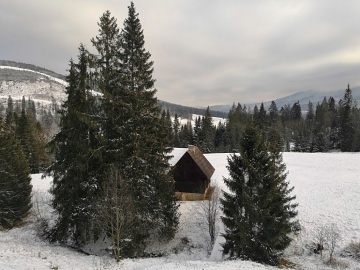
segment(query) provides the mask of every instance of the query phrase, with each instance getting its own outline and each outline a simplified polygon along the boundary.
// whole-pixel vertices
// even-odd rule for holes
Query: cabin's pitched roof
[[[199,149],[198,147],[191,145],[190,145],[186,151],[177,151],[183,155],[179,156],[179,154],[176,158],[176,162],[174,165],[175,167],[177,163],[181,158],[181,157],[187,153],[201,170],[204,173],[208,180],[210,180],[210,179],[213,174],[215,170],[215,169]]]

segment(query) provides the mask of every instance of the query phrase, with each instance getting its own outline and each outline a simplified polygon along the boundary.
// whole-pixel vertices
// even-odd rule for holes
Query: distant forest
[[[167,114],[170,130],[172,147],[186,147],[190,144],[197,145],[204,152],[233,152],[239,148],[239,141],[246,126],[252,121],[260,128],[269,141],[276,143],[281,151],[318,152],[337,151],[360,151],[360,111],[352,95],[352,92],[349,85],[343,96],[338,102],[333,97],[325,98],[315,105],[310,100],[306,108],[302,108],[299,102],[292,104],[287,104],[279,108],[273,100],[267,110],[262,102],[260,106],[256,105],[252,108],[239,104],[234,104],[228,113],[216,111],[212,111],[208,108],[197,108],[175,104],[164,101],[157,101],[162,108],[163,114]],[[32,104],[36,111],[35,115],[43,129],[44,137],[49,139],[58,131],[60,119],[58,112],[60,107],[56,100],[47,106],[38,102],[34,105],[30,98],[26,96],[26,104]],[[43,68],[32,65],[10,61],[0,60],[0,65],[29,69],[59,78],[64,79],[64,76]],[[20,116],[24,101],[14,100],[10,96],[8,101],[0,104],[0,114],[4,117],[11,111]],[[224,118],[225,120],[215,127],[212,122],[212,117]],[[184,125],[180,125],[180,118],[190,120]],[[191,122],[193,114],[200,115],[195,121]],[[8,104],[12,104],[10,110]]]
[[[170,113],[170,115],[175,116],[176,113],[178,117],[182,118],[191,119],[193,114],[201,115],[205,115],[205,113],[207,109],[205,108],[199,108],[184,106],[167,102],[165,101],[159,101],[159,103],[162,107],[165,110],[169,109]],[[211,113],[212,117],[226,118],[228,114],[224,112],[216,111],[212,111]]]
[[[274,100],[266,110],[263,104],[251,108],[239,103],[234,105],[228,113],[212,111],[208,109],[188,107],[160,101],[163,116],[167,118],[172,147],[186,147],[190,145],[197,145],[204,153],[217,152],[232,152],[239,149],[239,143],[246,126],[251,122],[255,123],[270,142],[277,145],[281,151],[313,152],[346,151],[360,151],[360,110],[353,99],[350,87],[345,90],[343,98],[337,101],[332,97],[325,97],[321,103],[313,104],[310,100],[306,108],[302,108],[298,101],[278,108]],[[36,111],[36,117],[42,127],[45,138],[49,139],[58,132],[60,120],[58,112],[60,108],[58,103],[54,99],[51,104],[45,105],[38,102],[34,103],[30,98],[26,98],[26,105]],[[24,101],[14,100],[9,96],[7,103],[0,103],[0,113],[4,118],[11,111],[20,116]],[[213,123],[212,117],[225,118],[216,127]],[[188,119],[187,124],[181,124],[179,119]],[[193,114],[199,115],[195,121],[191,121]]]
[[[237,152],[240,146],[239,142],[247,125],[252,122],[262,131],[262,135],[266,138],[268,142],[281,151],[314,152],[345,151],[349,152],[360,151],[360,110],[353,99],[351,90],[349,85],[342,98],[337,103],[333,97],[328,98],[324,97],[323,101],[316,104],[309,101],[307,108],[301,108],[299,101],[292,104],[287,104],[279,109],[273,100],[267,111],[263,104],[249,108],[240,104],[234,105],[226,116],[226,121],[220,122],[216,127],[212,121],[213,114],[208,108],[203,117],[198,117],[194,123],[189,122],[181,126],[179,116],[175,115],[172,125],[172,147],[186,147],[190,144],[196,145],[204,152]]]

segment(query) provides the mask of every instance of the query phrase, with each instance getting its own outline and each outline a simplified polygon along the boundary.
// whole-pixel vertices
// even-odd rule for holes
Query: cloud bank
[[[203,106],[237,102],[246,103],[268,101],[300,91],[312,89],[327,91],[346,88],[347,84],[360,86],[360,30],[359,1],[334,1],[328,0],[310,1],[265,1],[173,0],[175,1],[157,0],[150,1],[140,0],[134,2],[145,33],[145,47],[152,55],[154,63],[157,93],[159,99],[184,105]],[[127,14],[128,1],[104,0],[51,1],[41,0],[26,1],[14,0],[3,0],[0,11],[0,29],[2,36],[0,47],[0,58],[33,64],[66,74],[70,58],[76,58],[78,45],[83,42],[91,51],[90,39],[97,34],[99,18],[105,10],[110,10],[113,16],[117,18],[120,28]]]

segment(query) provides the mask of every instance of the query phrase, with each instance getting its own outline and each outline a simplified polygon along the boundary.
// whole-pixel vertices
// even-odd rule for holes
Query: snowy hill
[[[298,217],[301,224],[302,230],[285,253],[285,258],[289,260],[295,264],[294,269],[360,269],[360,261],[353,258],[343,257],[345,248],[351,243],[360,244],[360,217],[359,212],[360,184],[359,180],[360,170],[360,153],[284,153],[284,161],[289,172],[288,178],[290,185],[295,187],[294,192],[298,206]],[[247,261],[225,261],[221,255],[221,245],[222,239],[219,235],[214,249],[209,252],[207,230],[202,217],[199,213],[199,202],[180,202],[180,227],[175,237],[170,243],[154,245],[151,251],[164,253],[163,257],[140,259],[126,259],[116,264],[114,259],[107,256],[100,256],[86,255],[62,246],[49,244],[41,240],[37,235],[37,217],[49,219],[53,218],[49,204],[50,198],[48,191],[51,184],[51,178],[41,179],[41,175],[33,175],[33,213],[26,224],[22,227],[7,231],[0,231],[0,269],[122,269],[127,270],[148,269],[152,270],[177,269],[206,270],[225,269],[230,270],[241,269],[245,270],[270,269],[279,269]],[[314,254],[312,249],[317,229],[334,223],[338,227],[341,238],[337,244],[334,255],[338,265],[334,267],[325,264],[329,254],[326,245],[323,260],[318,254]],[[222,188],[226,188],[222,178],[229,176],[226,168],[228,154],[205,154],[216,170],[211,180]],[[175,149],[174,154],[182,153],[182,149]]]
[[[0,66],[0,100],[5,103],[9,95],[15,100],[21,100],[24,95],[26,99],[30,97],[36,102],[44,103],[48,103],[54,100],[59,102],[65,99],[65,91],[66,82],[63,80],[58,78],[41,72],[23,68],[8,66]]]

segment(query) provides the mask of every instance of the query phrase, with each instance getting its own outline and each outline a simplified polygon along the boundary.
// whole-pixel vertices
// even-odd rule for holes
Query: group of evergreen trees
[[[39,102],[35,103],[29,96],[27,99],[23,96],[22,100],[14,100],[10,95],[7,100],[7,105],[0,103],[0,115],[5,118],[9,111],[13,112],[16,116],[20,116],[22,112],[22,108],[25,104],[26,109],[26,113],[31,116],[33,120],[37,120],[36,123],[41,125],[42,135],[47,142],[58,130],[59,122],[59,116],[58,112],[59,108],[58,102],[54,99],[52,99],[52,102],[48,104],[42,104]]]
[[[299,102],[295,102],[292,106],[288,104],[278,109],[276,103],[272,101],[267,111],[262,102],[259,108],[257,105],[252,109],[242,106],[240,103],[232,107],[228,114],[227,119],[220,123],[216,126],[212,124],[212,118],[209,107],[204,116],[196,118],[193,125],[190,120],[184,125],[180,125],[179,117],[175,114],[172,124],[172,147],[187,147],[188,144],[194,144],[200,147],[203,152],[230,152],[237,151],[240,147],[240,143],[241,137],[247,125],[252,121],[259,128],[266,139],[277,145],[281,151],[316,152],[325,152],[337,150],[346,151],[360,151],[360,110],[353,99],[350,87],[345,90],[344,96],[337,104],[332,96],[328,99],[325,97],[322,102],[314,105],[310,100],[304,114]],[[170,116],[170,112],[164,115]]]
[[[38,173],[43,171],[50,164],[50,157],[45,148],[46,143],[41,125],[36,119],[35,103],[31,100],[27,100],[23,97],[20,108],[15,109],[11,96],[9,98],[4,118],[0,113],[0,228],[11,228],[20,224],[24,221],[24,218],[28,215],[31,208],[31,195],[32,187],[30,181],[30,173]]]
[[[118,259],[143,255],[149,236],[165,239],[171,239],[177,230],[178,222],[177,204],[173,187],[173,180],[169,174],[168,153],[171,151],[166,119],[161,116],[161,109],[155,96],[153,73],[153,63],[150,59],[150,53],[145,50],[143,31],[133,3],[131,3],[122,31],[118,28],[116,20],[107,10],[100,19],[98,35],[91,40],[95,53],[90,53],[80,44],[78,62],[71,61],[66,92],[68,97],[61,109],[60,131],[49,144],[55,160],[48,170],[48,174],[53,175],[53,186],[50,192],[54,195],[53,206],[58,215],[55,225],[48,233],[51,240],[70,244],[79,247],[106,235],[113,239],[114,254]],[[103,202],[112,201],[111,205]]]

